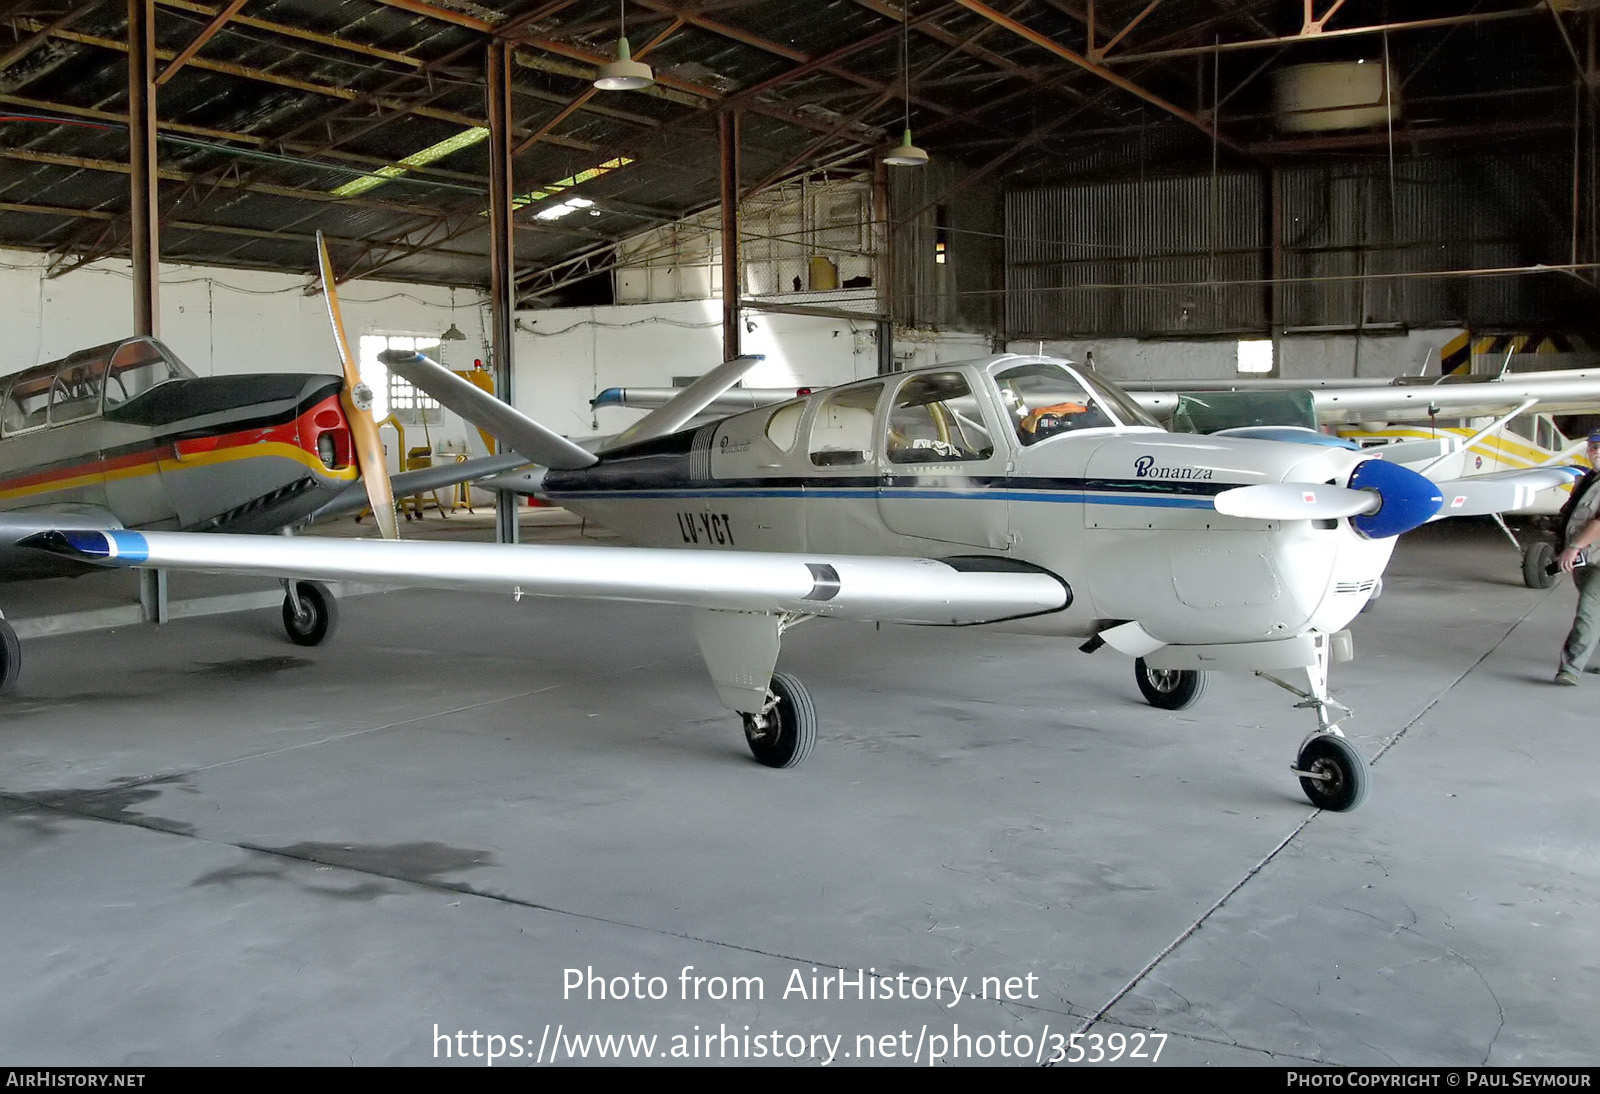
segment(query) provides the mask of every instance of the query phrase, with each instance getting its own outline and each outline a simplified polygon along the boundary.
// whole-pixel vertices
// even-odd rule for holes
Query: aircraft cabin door
[[[1009,508],[1002,496],[1007,474],[1008,446],[997,441],[991,416],[972,390],[966,373],[953,371],[917,374],[904,380],[890,399],[881,454],[878,500],[879,516],[892,532],[946,544],[1001,550],[1009,549]]]

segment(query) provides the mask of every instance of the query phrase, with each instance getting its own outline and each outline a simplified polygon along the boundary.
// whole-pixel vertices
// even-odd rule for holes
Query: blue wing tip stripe
[[[19,545],[37,549],[59,555],[108,565],[133,566],[147,561],[149,554],[148,542],[142,534],[122,530],[57,530],[34,534],[19,541]]]

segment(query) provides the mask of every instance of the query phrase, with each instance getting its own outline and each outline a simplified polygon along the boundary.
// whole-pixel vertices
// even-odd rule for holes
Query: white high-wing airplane
[[[1326,809],[1353,809],[1367,792],[1366,762],[1337,729],[1345,708],[1328,695],[1328,667],[1351,654],[1347,625],[1378,582],[1398,534],[1434,517],[1444,503],[1438,483],[1348,448],[1168,433],[1118,388],[1093,373],[1050,358],[1009,355],[865,380],[687,430],[679,429],[751,362],[729,361],[682,402],[663,407],[595,455],[545,429],[423,357],[390,353],[388,365],[546,468],[543,490],[552,499],[623,534],[636,548],[335,540],[66,529],[35,536],[31,545],[84,561],[308,578],[354,578],[417,585],[678,604],[693,608],[693,631],[722,703],[740,714],[755,759],[774,768],[798,765],[814,745],[817,716],[801,682],[775,669],[783,633],[811,617],[943,626],[978,625],[1082,640],[1086,652],[1107,645],[1134,658],[1140,692],[1158,708],[1183,709],[1200,697],[1209,669],[1252,669],[1297,692],[1318,717],[1291,767],[1310,801]],[[1444,485],[1457,511],[1505,503],[1509,482],[1464,480]]]

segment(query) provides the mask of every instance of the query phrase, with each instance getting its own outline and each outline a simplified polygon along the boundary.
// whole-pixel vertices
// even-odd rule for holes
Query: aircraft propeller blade
[[[1383,500],[1375,491],[1353,489],[1320,483],[1303,483],[1281,482],[1239,487],[1221,492],[1214,498],[1216,511],[1225,515],[1266,520],[1333,519],[1377,511]]]
[[[319,268],[330,319],[343,368],[344,382],[340,397],[353,437],[357,462],[375,520],[384,539],[399,539],[392,487],[377,426],[371,413],[371,391],[360,379],[357,361],[351,350],[343,324],[330,257],[322,233],[318,231]]]

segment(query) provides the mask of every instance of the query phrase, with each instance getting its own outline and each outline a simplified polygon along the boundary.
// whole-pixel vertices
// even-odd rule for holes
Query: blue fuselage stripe
[[[1066,491],[1030,491],[995,489],[971,491],[920,489],[844,489],[790,488],[750,489],[685,488],[681,489],[652,490],[548,491],[552,500],[674,500],[760,498],[782,498],[880,500],[930,500],[1005,501],[1199,509],[1213,509],[1212,497],[1186,497],[1116,494],[1096,494]]]

